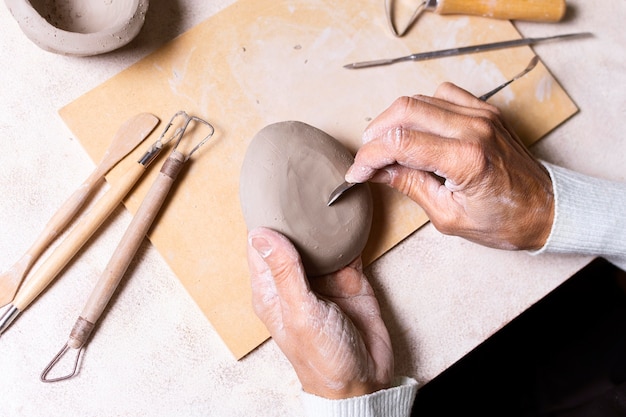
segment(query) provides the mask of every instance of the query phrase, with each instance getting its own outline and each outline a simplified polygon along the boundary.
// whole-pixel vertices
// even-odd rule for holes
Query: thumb
[[[300,256],[293,244],[283,235],[270,229],[261,227],[250,231],[248,235],[249,249],[249,263],[252,276],[253,287],[258,282],[265,282],[266,294],[261,294],[264,298],[277,296],[281,304],[297,306],[307,298],[310,291],[308,281],[304,272]],[[267,294],[267,291],[274,290],[275,294]]]

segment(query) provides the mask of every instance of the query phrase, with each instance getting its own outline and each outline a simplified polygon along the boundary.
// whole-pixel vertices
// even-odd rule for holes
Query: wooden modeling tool
[[[45,250],[64,229],[76,215],[84,204],[88,197],[97,187],[101,182],[106,174],[122,159],[142,142],[153,130],[159,121],[157,117],[149,113],[141,113],[127,120],[119,129],[114,137],[100,162],[91,174],[63,204],[50,219],[44,229],[26,252],[9,270],[0,275],[0,307],[5,306],[13,299],[22,281],[32,266]]]
[[[398,37],[404,36],[417,20],[422,11],[430,11],[442,15],[457,14],[481,16],[505,20],[518,20],[548,22],[556,22],[562,19],[566,10],[566,0],[501,0],[483,1],[461,0],[421,0],[402,30],[397,30],[393,17],[394,13],[394,0],[385,0],[385,7],[387,20],[393,34]]]
[[[523,76],[532,70],[536,66],[539,61],[539,57],[535,55],[531,60],[525,69],[516,75],[512,78],[495,88],[479,97],[479,100],[486,101],[495,94],[510,84]],[[361,183],[351,183],[344,181],[332,191],[326,206],[330,206],[334,203],[347,191],[356,185]]]
[[[164,146],[179,134],[180,128],[169,138],[163,138],[171,124],[169,124],[159,138],[136,163],[132,165],[119,181],[110,188],[97,202],[94,206],[77,224],[69,233],[65,239],[59,244],[33,275],[28,278],[20,288],[8,308],[0,318],[0,335],[8,328],[20,312],[27,308],[38,295],[47,287],[120,203],[143,174],[152,161],[158,156]]]
[[[183,112],[179,112],[174,117],[184,117],[183,127],[178,132],[176,144],[163,165],[157,177],[145,197],[102,274],[72,329],[67,342],[42,373],[40,379],[44,382],[54,382],[68,379],[77,374],[81,353],[92,331],[114,293],[164,202],[176,178],[185,164],[196,150],[210,138],[214,132],[213,126],[207,122],[196,117],[191,117]],[[193,121],[209,126],[209,133],[186,155],[177,149],[188,125]],[[78,349],[71,373],[60,377],[48,378],[49,373],[69,349]]]

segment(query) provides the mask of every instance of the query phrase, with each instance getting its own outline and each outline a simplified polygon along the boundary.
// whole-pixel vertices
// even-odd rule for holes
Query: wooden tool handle
[[[118,205],[145,171],[145,166],[137,163],[124,175],[120,181],[109,189],[89,212],[80,221],[57,248],[50,255],[33,275],[26,280],[16,295],[12,303],[17,308],[22,311],[45,289],[74,256]]]
[[[554,22],[561,20],[564,15],[566,8],[565,0],[497,0],[493,1],[481,0],[472,1],[464,0],[438,0],[434,11],[439,14],[464,14],[484,16],[501,19]]]
[[[89,338],[96,324],[88,321],[82,317],[79,317],[75,323],[71,331],[67,344],[70,348],[74,349],[78,349],[82,347],[86,342]]]
[[[50,219],[43,230],[27,252],[34,262],[56,237],[68,224],[75,216],[84,204],[88,196],[102,178],[95,170],[86,181],[79,187],[72,194],[55,213]]]
[[[44,251],[70,222],[85,203],[87,198],[108,172],[123,158],[148,136],[159,121],[157,117],[149,113],[141,113],[129,119],[120,127],[100,162],[90,175],[53,215],[37,238],[14,268],[17,268],[17,279],[21,279]]]
[[[122,238],[90,296],[81,314],[82,319],[95,324],[101,315],[126,271],[166,198],[173,183],[183,166],[186,157],[174,149],[163,165],[159,173]]]

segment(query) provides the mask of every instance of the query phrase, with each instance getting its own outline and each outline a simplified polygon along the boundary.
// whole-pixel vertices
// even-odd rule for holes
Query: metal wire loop
[[[408,22],[402,30],[398,31],[394,22],[394,0],[385,0],[385,9],[387,21],[391,31],[395,37],[401,37],[405,35],[407,31],[411,28],[416,21],[418,17],[426,6],[429,1],[422,1],[416,8],[412,14]]]
[[[185,120],[182,126],[177,130],[178,136],[174,149],[176,149],[181,141],[190,123],[194,122],[202,124],[209,128],[209,133],[198,143],[189,151],[185,158],[185,162],[186,161],[204,144],[212,137],[215,131],[214,127],[210,123],[205,120],[195,116],[190,116],[183,111],[179,111],[173,118],[184,114]]]
[[[60,377],[48,378],[48,375],[52,369],[56,366],[61,359],[67,352],[70,348],[66,342],[63,347],[46,367],[40,376],[40,379],[42,382],[49,383],[61,381],[69,379],[73,377],[78,373],[78,369],[81,356],[83,351],[83,347],[79,348],[77,353],[71,373]]]

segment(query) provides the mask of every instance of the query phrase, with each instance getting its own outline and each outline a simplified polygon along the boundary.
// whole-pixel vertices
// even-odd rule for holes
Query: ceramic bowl
[[[75,56],[87,56],[105,53],[124,46],[136,37],[144,23],[149,0],[20,0],[5,0],[6,5],[27,37],[44,50],[59,54]]]

